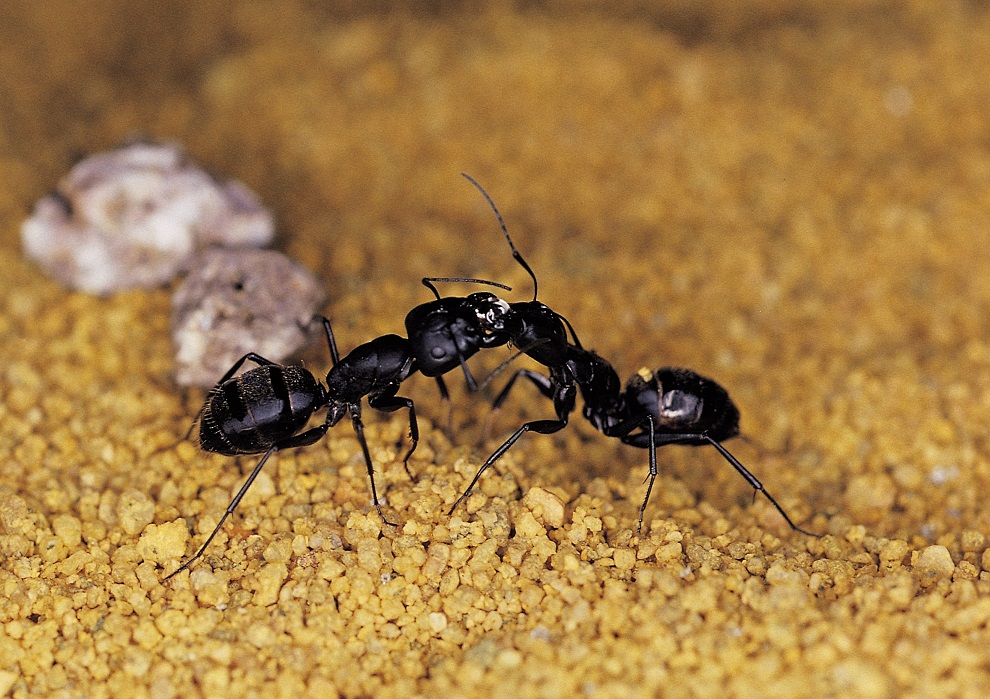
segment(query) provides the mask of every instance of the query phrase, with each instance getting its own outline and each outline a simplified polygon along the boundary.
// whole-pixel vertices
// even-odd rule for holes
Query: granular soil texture
[[[0,694],[17,697],[373,696],[378,697],[822,697],[986,696],[990,691],[990,511],[976,494],[990,490],[990,246],[986,245],[990,175],[990,84],[980,67],[990,52],[990,9],[982,3],[756,1],[697,3],[432,3],[419,8],[293,2],[193,3],[51,1],[0,8],[0,395]],[[177,141],[219,177],[246,181],[278,215],[278,247],[321,276],[341,350],[386,333],[402,333],[405,312],[430,298],[419,278],[470,275],[510,284],[509,300],[529,299],[531,282],[511,257],[490,210],[459,173],[468,172],[486,186],[540,282],[539,294],[625,377],[664,365],[688,366],[726,386],[740,408],[746,439],[726,444],[813,538],[793,531],[711,448],[664,447],[642,534],[636,528],[648,454],[597,433],[579,414],[556,436],[524,435],[452,517],[446,513],[483,458],[523,420],[552,416],[551,404],[529,386],[518,386],[483,441],[488,402],[508,371],[480,396],[454,390],[452,433],[432,381],[414,376],[401,390],[416,401],[424,437],[405,474],[406,418],[364,411],[389,527],[371,508],[364,462],[349,424],[312,446],[276,455],[201,561],[167,582],[163,579],[202,543],[255,460],[206,454],[182,438],[206,395],[174,385],[168,288],[100,298],[63,290],[21,257],[19,223],[76,159],[136,137]],[[318,336],[303,358],[319,376],[330,364]],[[500,348],[471,361],[480,377],[512,355]]]

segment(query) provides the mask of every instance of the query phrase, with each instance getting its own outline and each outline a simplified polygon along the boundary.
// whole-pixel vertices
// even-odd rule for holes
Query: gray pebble
[[[279,364],[305,345],[309,336],[305,328],[326,297],[321,284],[310,272],[279,252],[267,250],[213,248],[195,257],[193,269],[176,290],[173,297],[172,331],[176,352],[176,377],[179,384],[212,387],[234,363],[248,352],[254,352]]]
[[[177,145],[137,142],[80,161],[59,184],[56,192],[38,201],[31,217],[22,225],[22,242],[25,254],[66,287],[102,295],[133,287],[154,287],[167,282],[186,268],[196,251],[214,245],[237,246],[263,246],[271,242],[275,229],[272,215],[246,186],[238,182],[219,182],[189,161]]]

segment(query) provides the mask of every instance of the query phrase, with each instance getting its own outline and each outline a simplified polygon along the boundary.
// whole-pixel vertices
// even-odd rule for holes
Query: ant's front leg
[[[419,431],[413,399],[394,395],[394,391],[398,389],[396,385],[393,390],[393,395],[380,395],[369,398],[369,406],[383,412],[390,412],[404,407],[409,409],[409,434],[412,444],[403,459],[403,464],[406,471],[411,480],[415,480],[408,466],[408,461],[418,446],[419,436]]]
[[[451,508],[447,515],[452,515],[459,505],[469,496],[484,472],[489,468],[524,434],[530,430],[542,434],[552,434],[564,428],[569,423],[566,414],[562,419],[533,421],[524,424],[497,449],[484,463],[479,469],[468,486]]]
[[[482,439],[484,443],[489,438],[491,426],[519,377],[525,377],[535,385],[544,397],[553,399],[555,394],[555,386],[549,377],[529,369],[520,369],[515,372],[495,399],[483,425]]]
[[[549,395],[553,400],[556,419],[547,419],[528,422],[523,425],[500,446],[484,463],[477,472],[468,487],[451,508],[450,514],[467,498],[483,473],[489,468],[525,433],[531,431],[543,434],[551,434],[559,431],[567,426],[570,415],[574,408],[577,388],[576,383],[550,379],[530,370],[521,370],[516,374],[525,376],[541,387],[544,380],[549,389]],[[505,388],[502,393],[507,393]]]
[[[435,379],[440,394],[441,402],[445,409],[446,415],[444,429],[444,433],[451,442],[453,441],[453,408],[449,391],[442,376],[436,376]]]

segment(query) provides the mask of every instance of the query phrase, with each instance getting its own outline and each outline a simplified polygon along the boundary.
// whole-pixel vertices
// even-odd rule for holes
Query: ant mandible
[[[230,456],[264,453],[232,500],[212,532],[195,554],[165,579],[170,579],[200,558],[238,505],[272,454],[280,450],[311,445],[320,439],[348,413],[362,450],[370,481],[373,502],[383,522],[389,524],[382,511],[375,484],[373,467],[361,417],[361,402],[366,396],[371,407],[384,413],[407,407],[409,411],[409,432],[412,444],[402,460],[408,474],[409,460],[418,445],[419,433],[414,404],[411,399],[396,395],[400,384],[417,369],[407,339],[393,334],[381,336],[359,346],[341,360],[330,323],[324,316],[313,316],[323,324],[332,362],[325,387],[304,367],[277,364],[255,353],[248,353],[233,365],[210,392],[198,417],[200,446],[203,450]],[[314,413],[324,407],[327,411],[324,423],[300,433]],[[258,366],[239,376],[233,376],[249,360]]]

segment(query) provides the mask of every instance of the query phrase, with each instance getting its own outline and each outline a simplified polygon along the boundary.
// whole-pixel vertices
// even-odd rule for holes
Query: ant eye
[[[663,422],[690,423],[696,422],[700,417],[703,409],[703,401],[699,396],[679,390],[670,390],[662,395],[660,401],[660,417]]]

